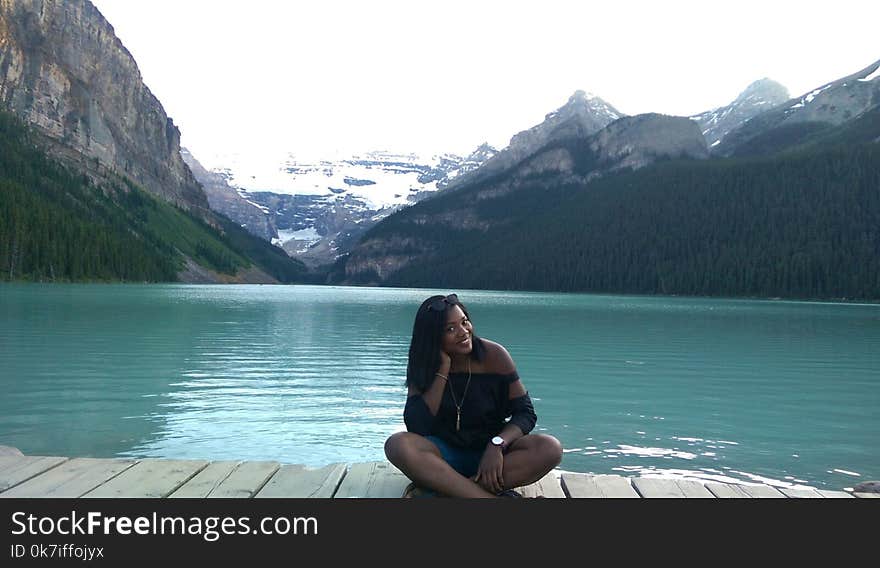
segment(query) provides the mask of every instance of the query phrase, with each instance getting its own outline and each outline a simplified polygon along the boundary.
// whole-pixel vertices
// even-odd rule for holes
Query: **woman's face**
[[[446,321],[443,331],[441,345],[441,349],[451,356],[456,355],[468,355],[472,350],[472,345],[473,327],[470,321],[458,305],[452,305],[446,311]]]

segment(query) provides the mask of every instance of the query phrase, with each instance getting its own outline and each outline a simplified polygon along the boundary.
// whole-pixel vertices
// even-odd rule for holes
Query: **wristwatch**
[[[496,436],[491,439],[492,446],[493,445],[502,449],[502,451],[506,449],[507,445],[506,441],[500,436]]]

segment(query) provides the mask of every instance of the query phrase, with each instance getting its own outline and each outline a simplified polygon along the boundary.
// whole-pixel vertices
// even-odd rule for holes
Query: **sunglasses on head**
[[[456,294],[451,294],[449,295],[435,300],[427,306],[428,310],[438,311],[443,311],[447,305],[456,305],[460,303]]]

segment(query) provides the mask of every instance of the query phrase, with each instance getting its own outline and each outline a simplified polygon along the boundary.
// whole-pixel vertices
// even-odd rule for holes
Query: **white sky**
[[[503,148],[514,133],[537,124],[579,88],[596,94],[626,114],[652,112],[689,116],[731,102],[750,82],[766,76],[783,83],[794,97],[880,60],[880,2],[840,0],[828,4],[772,0],[727,2],[697,1],[519,1],[263,0],[93,0],[137,61],[145,81],[182,132],[183,143],[208,167],[218,153],[289,152],[299,156],[373,150],[468,153],[484,141]]]

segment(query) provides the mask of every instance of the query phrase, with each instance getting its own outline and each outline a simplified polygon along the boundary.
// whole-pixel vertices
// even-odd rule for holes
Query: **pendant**
[[[459,408],[457,411],[456,427],[456,431],[460,431],[460,423],[461,411]]]

